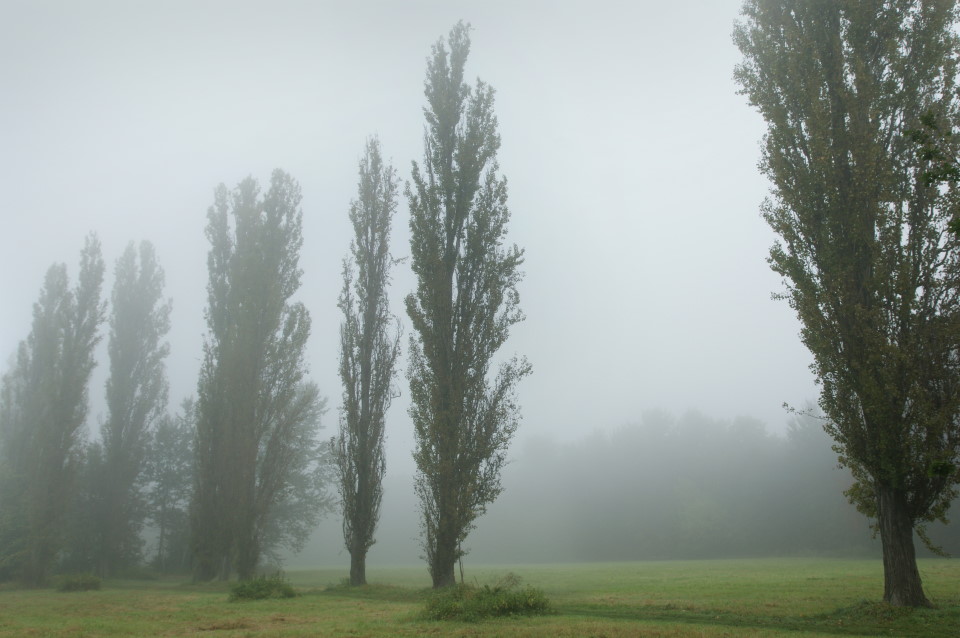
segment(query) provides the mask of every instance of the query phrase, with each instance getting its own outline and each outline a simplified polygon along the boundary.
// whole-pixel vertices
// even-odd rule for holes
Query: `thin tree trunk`
[[[884,601],[891,605],[901,607],[930,607],[931,603],[925,598],[917,565],[913,537],[914,531],[907,507],[907,500],[902,491],[885,487],[879,487],[877,492],[878,496],[878,519],[882,544],[884,571]]]
[[[161,505],[161,510],[159,518],[159,536],[157,554],[157,559],[156,559],[158,571],[165,574],[164,553],[166,522],[166,507]]]

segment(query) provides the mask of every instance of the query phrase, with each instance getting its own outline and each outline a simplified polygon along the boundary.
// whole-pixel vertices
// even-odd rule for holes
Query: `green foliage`
[[[92,573],[87,572],[85,573],[62,575],[57,579],[56,590],[60,592],[71,592],[97,590],[101,589],[102,582],[101,579]]]
[[[343,385],[340,432],[333,442],[342,508],[344,542],[351,555],[351,582],[355,585],[365,584],[365,556],[374,539],[382,498],[382,481],[385,470],[384,443],[385,417],[394,393],[395,362],[400,350],[399,321],[390,314],[387,292],[392,262],[388,245],[392,219],[396,207],[396,174],[392,167],[383,163],[379,141],[375,138],[368,141],[365,156],[360,162],[358,196],[351,204],[349,216],[355,233],[350,246],[351,259],[344,259],[343,270],[344,283],[338,303],[343,315],[340,331],[340,375]]]
[[[34,311],[30,335],[20,344],[15,362],[0,384],[0,463],[4,468],[0,480],[0,574],[17,575],[24,584],[38,587],[46,582],[58,554],[63,548],[66,515],[73,499],[88,405],[88,383],[95,363],[95,349],[100,339],[99,328],[104,318],[105,306],[100,300],[104,269],[99,240],[90,234],[81,253],[79,274],[76,286],[71,288],[65,264],[55,264],[49,269]]]
[[[296,596],[295,590],[279,571],[272,575],[263,575],[249,580],[241,581],[231,587],[229,601],[237,601],[272,599],[292,598]]]
[[[960,136],[956,136],[949,122],[940,122],[936,112],[928,110],[920,115],[918,128],[904,130],[905,136],[913,143],[918,158],[925,167],[919,175],[925,185],[942,187],[946,190],[955,192],[960,181],[960,165],[958,159]],[[955,235],[960,235],[960,209],[955,209],[947,225],[948,229]]]
[[[885,600],[897,604],[926,604],[913,558],[913,529],[926,522],[944,519],[960,475],[929,472],[960,457],[960,368],[956,365],[960,339],[960,258],[949,225],[959,201],[949,183],[955,179],[953,130],[960,124],[960,107],[956,89],[957,11],[956,2],[835,2],[828,0],[746,0],[734,38],[745,59],[734,72],[743,92],[767,122],[761,168],[772,184],[772,197],[763,204],[763,217],[780,238],[770,251],[770,267],[783,277],[786,298],[802,323],[801,337],[815,359],[812,368],[822,389],[820,401],[842,462],[860,485],[847,493],[864,514],[877,516],[887,566]]]
[[[424,549],[436,587],[454,584],[454,564],[462,554],[462,543],[478,518],[502,491],[500,478],[508,447],[520,420],[515,385],[532,370],[526,360],[515,357],[502,362],[496,375],[491,368],[513,325],[522,320],[517,286],[522,277],[523,250],[507,243],[508,208],[506,179],[498,174],[496,155],[500,145],[492,88],[479,80],[473,88],[462,81],[470,46],[469,27],[460,22],[450,31],[446,46],[442,40],[435,45],[428,65],[425,92],[427,99],[423,166],[413,163],[412,183],[406,191],[409,204],[411,264],[418,281],[416,291],[406,297],[406,309],[416,333],[410,339],[408,376],[411,396],[409,413],[414,424],[417,473],[415,488],[423,513]]]
[[[242,580],[250,577],[262,554],[278,544],[297,547],[316,524],[325,504],[322,465],[324,447],[317,438],[324,402],[316,385],[307,380],[305,354],[312,321],[304,303],[292,300],[302,282],[299,258],[303,240],[300,184],[280,169],[273,172],[269,190],[262,196],[257,181],[248,177],[231,191],[221,184],[208,214],[208,301],[206,313],[208,329],[200,375],[196,408],[195,488],[191,505],[191,521],[196,577],[201,580],[229,576],[234,568]],[[291,515],[276,523],[281,510]]]
[[[152,430],[166,410],[168,390],[165,367],[169,346],[165,339],[170,327],[171,302],[163,297],[165,277],[151,242],[144,241],[137,247],[131,242],[116,263],[108,346],[110,373],[106,386],[108,417],[101,427],[102,462],[94,469],[92,491],[98,507],[90,508],[95,532],[92,544],[97,571],[103,575],[115,575],[121,570],[139,563],[142,556],[141,532],[146,512],[142,488],[144,481],[144,462]]]
[[[433,620],[455,620],[473,622],[496,617],[542,615],[550,611],[549,602],[543,590],[529,586],[520,586],[520,578],[510,573],[495,584],[478,586],[459,584],[437,590],[428,595],[423,614],[425,618]]]
[[[157,550],[152,562],[159,572],[176,572],[189,570],[189,500],[194,478],[194,452],[193,445],[196,423],[195,404],[192,399],[185,399],[182,404],[180,413],[174,416],[167,415],[161,419],[152,433],[146,453],[144,473],[148,483],[145,496],[148,516],[158,531]]]

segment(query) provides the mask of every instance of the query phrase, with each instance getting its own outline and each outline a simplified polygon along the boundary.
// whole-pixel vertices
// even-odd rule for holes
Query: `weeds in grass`
[[[90,573],[73,574],[65,575],[58,578],[55,587],[57,591],[64,592],[71,592],[97,590],[101,589],[102,582],[100,578]]]
[[[286,580],[280,571],[271,576],[259,576],[251,580],[238,582],[231,589],[229,600],[234,601],[291,598],[297,596],[294,588]]]
[[[519,578],[510,573],[493,586],[488,585],[478,586],[461,584],[432,593],[428,596],[423,614],[425,618],[433,620],[458,620],[474,622],[487,618],[521,615],[543,615],[549,611],[549,602],[542,590],[529,586],[521,587]]]

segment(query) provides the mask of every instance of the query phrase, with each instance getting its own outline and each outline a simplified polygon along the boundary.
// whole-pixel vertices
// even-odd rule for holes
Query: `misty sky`
[[[304,234],[302,299],[312,313],[311,374],[330,401],[326,433],[334,431],[341,387],[337,376],[340,270],[352,234],[346,212],[356,193],[357,167],[367,136],[376,133],[402,180],[410,179],[410,161],[422,159],[423,82],[430,46],[460,18],[474,25],[467,75],[493,85],[503,144],[498,158],[510,188],[511,239],[527,250],[520,300],[528,320],[515,328],[504,352],[528,355],[535,372],[518,387],[524,418],[519,439],[548,435],[571,441],[592,430],[637,420],[646,409],[699,410],[715,418],[752,415],[779,432],[788,418],[780,404],[799,405],[816,396],[807,353],[798,340],[799,325],[786,303],[769,297],[783,286],[764,261],[774,237],[757,212],[768,186],[756,169],[764,123],[737,93],[731,73],[740,56],[729,38],[741,0],[703,0],[680,3],[604,1],[238,2],[41,1],[0,0],[0,192],[3,196],[0,256],[0,360],[5,364],[30,329],[31,309],[50,263],[66,260],[73,279],[85,233],[95,229],[103,243],[109,296],[114,262],[129,241],[152,240],[167,274],[167,293],[174,301],[169,369],[172,408],[195,389],[201,354],[206,277],[205,216],[218,182],[232,186],[250,174],[266,185],[275,166],[288,171],[303,187]],[[401,394],[388,416],[389,464],[412,467],[406,379],[400,374]],[[397,267],[390,296],[408,335],[411,329],[400,303],[415,284],[406,264]],[[401,199],[394,225],[393,252],[399,258],[409,253],[406,199]],[[105,351],[91,390],[92,424],[102,412]]]

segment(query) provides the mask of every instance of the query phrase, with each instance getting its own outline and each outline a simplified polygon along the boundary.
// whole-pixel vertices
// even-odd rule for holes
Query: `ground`
[[[960,561],[945,558],[919,561],[926,592],[937,608],[930,610],[901,610],[882,605],[882,567],[879,560],[761,559],[753,560],[686,561],[560,565],[467,566],[466,580],[490,584],[512,571],[527,584],[544,589],[555,612],[545,617],[500,619],[477,623],[454,623],[423,620],[418,616],[429,580],[425,567],[368,568],[369,587],[351,588],[340,585],[347,569],[291,570],[287,575],[300,594],[294,599],[228,603],[228,584],[194,585],[177,580],[107,581],[101,591],[59,593],[52,590],[0,589],[0,637],[203,636],[215,638],[335,636],[527,636],[558,637],[695,636],[955,636],[960,623]]]

